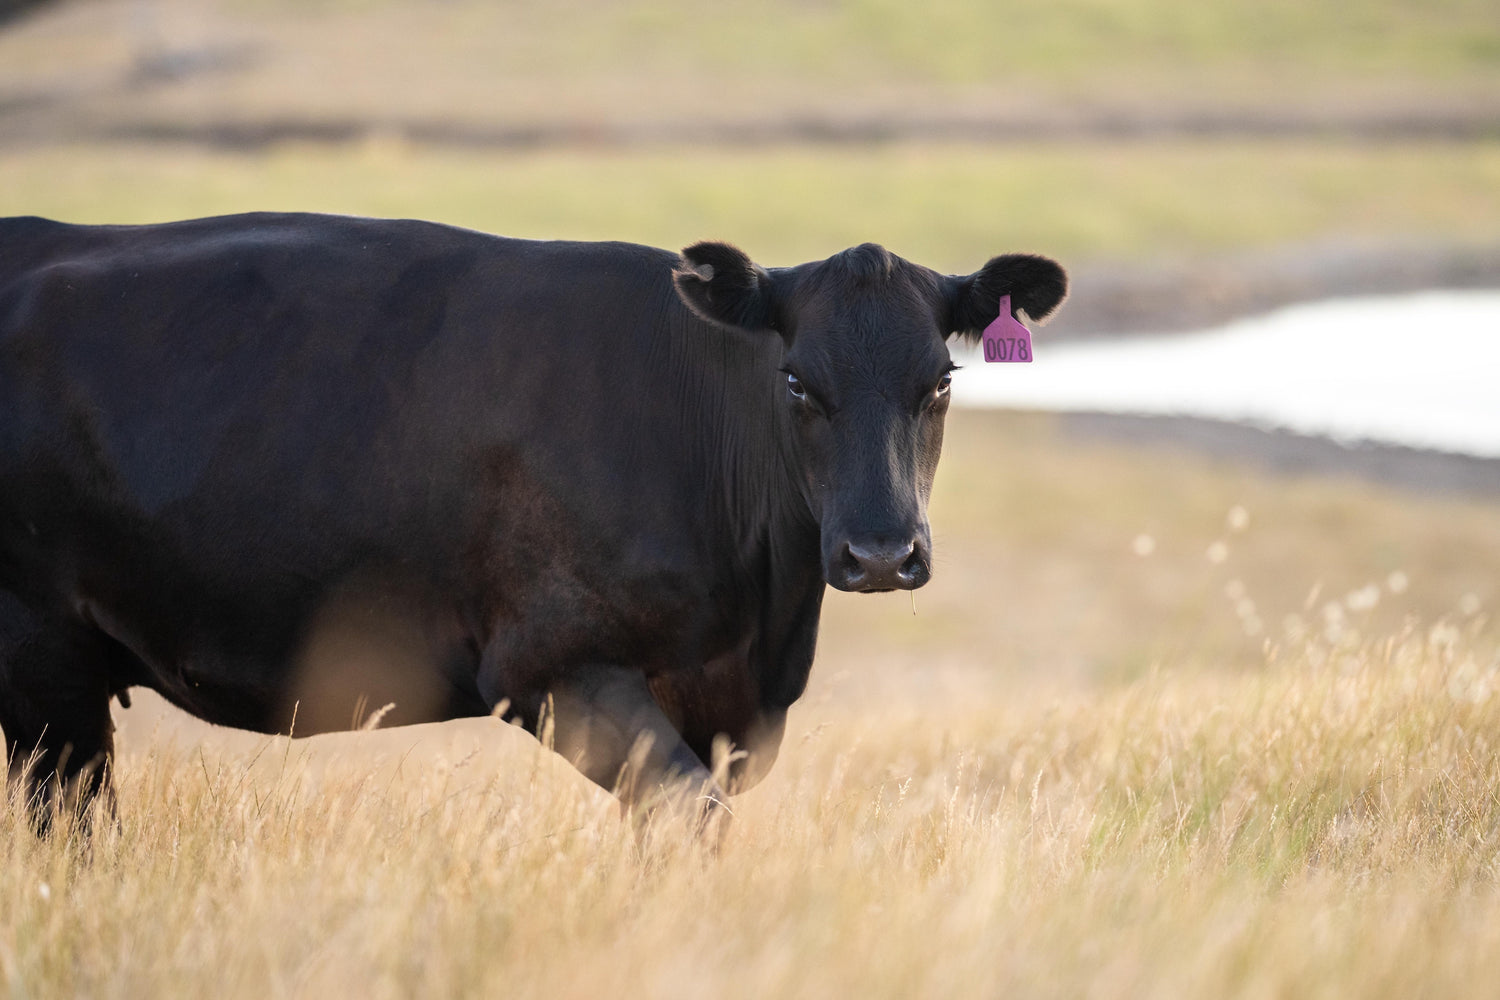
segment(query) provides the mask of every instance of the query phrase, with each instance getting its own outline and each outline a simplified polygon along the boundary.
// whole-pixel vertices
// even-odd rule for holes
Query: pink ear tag
[[[984,329],[982,336],[984,361],[994,363],[1030,363],[1033,359],[1031,333],[1012,313],[1009,294],[1001,296],[999,314],[995,320]]]

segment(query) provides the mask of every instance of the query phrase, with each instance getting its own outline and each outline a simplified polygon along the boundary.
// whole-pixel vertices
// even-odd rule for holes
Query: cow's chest
[[[778,751],[785,719],[784,711],[767,711],[751,655],[753,636],[747,636],[740,644],[705,661],[700,668],[657,674],[647,680],[653,697],[699,758],[715,767],[717,754],[730,750],[740,754],[732,763],[731,774],[744,786],[755,782],[763,775]]]

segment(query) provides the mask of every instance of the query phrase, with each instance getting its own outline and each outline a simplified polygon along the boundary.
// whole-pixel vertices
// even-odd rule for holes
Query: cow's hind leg
[[[113,749],[113,723],[110,715],[109,650],[108,639],[84,625],[38,617],[0,590],[0,727],[4,732],[10,784],[22,793],[37,833],[45,833],[60,813],[88,819],[88,807],[103,794],[106,805],[113,807],[110,772]]]

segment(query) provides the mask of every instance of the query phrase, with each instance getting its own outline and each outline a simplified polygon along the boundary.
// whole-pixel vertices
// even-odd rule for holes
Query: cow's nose
[[[926,583],[930,575],[929,565],[914,538],[901,541],[889,541],[870,539],[849,541],[844,548],[842,589],[858,591],[874,591],[896,589],[914,589]]]

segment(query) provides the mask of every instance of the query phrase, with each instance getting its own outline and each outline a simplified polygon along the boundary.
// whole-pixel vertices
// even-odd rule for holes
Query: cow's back
[[[697,573],[693,481],[703,488],[679,414],[639,403],[662,395],[723,392],[675,364],[672,338],[689,319],[671,294],[671,255],[644,247],[507,240],[431,224],[309,216],[256,215],[145,227],[75,227],[35,220],[0,221],[0,587],[89,613],[159,671],[195,661],[204,676],[251,675],[275,689],[320,609],[352,586],[352,602],[387,600],[432,607],[457,646],[476,643],[463,616],[503,612],[505,575],[532,601],[627,602],[643,580],[666,588]],[[528,578],[527,553],[577,556],[557,579]],[[620,620],[619,631],[639,633],[639,621]],[[608,632],[608,617],[592,624],[594,636]]]
[[[411,382],[427,348],[443,335],[448,296],[474,265],[485,238],[436,226],[315,217],[253,216],[144,227],[69,227],[22,220],[19,237],[0,229],[7,250],[0,262],[0,473],[32,517],[63,497],[94,507],[116,526],[133,520],[190,534],[194,550],[234,545],[238,561],[266,551],[269,558],[317,562],[316,549],[337,547],[330,530],[366,531],[375,507],[390,517],[399,483],[372,470],[391,467],[396,428],[424,410]],[[317,532],[298,519],[320,511],[335,516]],[[48,497],[27,495],[45,484]]]
[[[44,452],[65,467],[52,470],[149,518],[208,517],[211,509],[245,522],[287,503],[333,515],[353,532],[371,532],[429,502],[446,507],[458,498],[434,495],[473,475],[479,451],[495,450],[489,461],[504,462],[506,441],[532,440],[587,463],[579,444],[598,455],[650,411],[633,405],[633,386],[657,393],[650,380],[657,309],[670,294],[668,255],[642,247],[507,240],[426,223],[306,216],[256,215],[145,227],[70,227],[35,219],[0,222],[0,427],[0,477]],[[255,541],[274,545],[278,512]],[[314,541],[293,527],[300,550]]]

